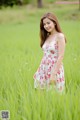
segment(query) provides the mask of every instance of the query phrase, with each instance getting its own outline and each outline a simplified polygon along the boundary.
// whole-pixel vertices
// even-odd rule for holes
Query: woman
[[[62,32],[57,19],[55,15],[51,13],[47,13],[41,18],[40,25],[40,37],[41,41],[40,45],[42,49],[44,54],[39,67],[35,74],[34,75],[34,87],[37,88],[43,89],[48,88],[49,90],[50,86],[54,86],[51,88],[54,88],[59,91],[63,91],[64,89],[65,84],[64,71],[63,65],[62,61],[64,56],[65,46],[66,40],[63,33]]]

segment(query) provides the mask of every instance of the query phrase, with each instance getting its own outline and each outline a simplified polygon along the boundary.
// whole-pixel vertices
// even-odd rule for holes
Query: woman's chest
[[[49,42],[50,41],[46,42],[45,42],[42,48],[44,52],[45,51],[49,51],[53,50],[54,51],[58,49],[58,45],[57,41],[53,41]]]

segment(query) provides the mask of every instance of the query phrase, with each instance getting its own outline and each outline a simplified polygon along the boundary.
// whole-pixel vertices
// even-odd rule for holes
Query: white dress
[[[52,87],[50,87],[49,82],[50,82],[50,78],[52,69],[54,70],[54,68],[56,64],[58,57],[58,46],[56,38],[57,38],[57,34],[52,41],[48,44],[45,43],[47,42],[44,43],[42,49],[44,54],[42,59],[40,65],[37,70],[33,77],[34,79],[34,88],[38,88],[42,89],[46,88],[50,89],[48,88],[54,88],[59,91],[63,91],[65,83],[64,72],[64,68],[62,63],[61,66],[58,71],[55,77],[56,84],[53,84]],[[60,34],[64,37],[62,33],[58,33]]]

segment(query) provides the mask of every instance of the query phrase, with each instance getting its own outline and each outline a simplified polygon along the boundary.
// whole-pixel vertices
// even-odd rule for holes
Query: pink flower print
[[[51,71],[51,66],[49,67],[50,69]]]
[[[45,74],[45,80],[47,80],[47,76]]]
[[[48,66],[51,61],[49,60],[48,60],[47,63]]]
[[[60,82],[62,82],[62,79],[60,77]]]
[[[59,69],[57,73],[60,74],[60,70]]]
[[[57,56],[54,56],[54,58],[57,58]]]
[[[56,81],[59,83],[59,80]]]
[[[50,78],[50,74],[47,74],[47,78]]]
[[[53,50],[49,51],[53,54],[54,54],[54,51]]]
[[[48,72],[52,71],[51,70],[51,67],[49,67]]]
[[[48,55],[49,58],[51,58],[51,55]]]
[[[40,75],[40,79],[43,79],[42,75],[41,77]]]
[[[58,49],[58,47],[55,43],[55,49]]]
[[[54,64],[54,61],[52,61],[52,64]]]
[[[62,75],[62,81],[64,81],[64,77]]]

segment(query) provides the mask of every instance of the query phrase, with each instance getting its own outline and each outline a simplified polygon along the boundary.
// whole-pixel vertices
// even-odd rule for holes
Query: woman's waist
[[[57,56],[52,57],[54,56],[44,56],[42,60],[43,62],[51,64],[50,63],[52,64],[53,62],[53,64],[57,62]]]
[[[58,59],[58,53],[50,54],[52,53],[47,53],[45,52],[43,56],[48,58],[49,59]]]

